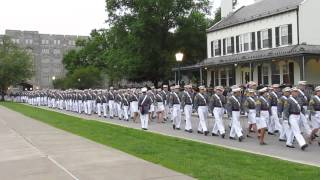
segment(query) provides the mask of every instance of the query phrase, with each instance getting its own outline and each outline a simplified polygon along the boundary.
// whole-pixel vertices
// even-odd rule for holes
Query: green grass
[[[78,135],[94,141],[120,150],[124,152],[182,173],[200,179],[230,179],[237,180],[241,179],[245,180],[272,179],[289,179],[306,180],[319,179],[320,175],[320,168],[281,160],[269,157],[242,152],[197,142],[180,139],[123,127],[96,121],[91,121],[50,111],[15,103],[0,103],[0,104],[15,111],[19,112],[27,116],[43,122],[55,127]]]

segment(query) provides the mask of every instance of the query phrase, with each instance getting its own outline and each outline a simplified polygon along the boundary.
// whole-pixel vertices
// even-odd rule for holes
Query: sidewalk
[[[119,151],[55,128],[12,111],[0,106],[0,180],[13,180],[18,179],[31,180],[49,180],[57,179],[61,180],[74,179],[88,179],[92,180],[96,179],[121,180],[145,180],[150,179],[173,180],[187,180],[192,178],[186,176],[155,164],[145,161]]]

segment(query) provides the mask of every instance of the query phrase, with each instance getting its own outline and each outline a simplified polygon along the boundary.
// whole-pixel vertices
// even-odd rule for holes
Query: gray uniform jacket
[[[193,93],[187,92],[189,91],[184,91],[182,94],[181,104],[183,109],[185,106],[186,105],[193,105],[193,95],[194,97]]]
[[[284,116],[283,119],[286,120],[288,120],[290,115],[293,114],[299,115],[302,112],[304,112],[304,110],[301,106],[298,101],[298,97],[294,98],[294,97],[291,98],[291,97],[285,102],[284,106],[284,110],[283,112]],[[293,100],[292,99],[293,98],[299,103],[297,103]]]
[[[194,99],[194,109],[197,110],[199,106],[208,106],[209,104],[209,99],[207,95],[205,94],[198,93],[198,95],[197,93]]]
[[[144,115],[149,113],[150,107],[152,103],[152,101],[150,97],[146,94],[144,94],[140,96],[139,99],[138,103],[139,109],[141,113],[142,114]]]

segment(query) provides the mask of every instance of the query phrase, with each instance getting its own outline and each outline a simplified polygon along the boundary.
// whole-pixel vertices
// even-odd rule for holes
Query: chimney
[[[221,5],[221,14],[222,18],[227,17],[229,14],[233,12],[233,0],[222,0]]]

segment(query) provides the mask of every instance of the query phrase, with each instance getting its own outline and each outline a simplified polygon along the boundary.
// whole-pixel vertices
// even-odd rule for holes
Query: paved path
[[[222,139],[219,137],[206,136],[195,133],[190,134],[182,130],[178,131],[173,131],[171,123],[161,124],[151,122],[149,125],[149,130],[153,132],[181,138],[188,139],[229,148],[253,153],[258,154],[265,155],[289,161],[312,165],[320,167],[320,147],[315,143],[307,148],[306,151],[301,151],[298,145],[294,143],[295,149],[291,149],[286,147],[284,142],[279,142],[277,136],[266,135],[266,143],[269,145],[263,146],[259,145],[257,138],[247,138],[242,142],[231,140],[226,136],[226,139]],[[140,125],[141,124],[137,123],[122,121],[115,119],[110,120],[110,119],[101,118],[96,115],[88,116],[83,114],[79,115],[80,114],[43,107],[41,107],[46,109],[79,117],[90,120],[97,120],[103,122],[117,124],[122,126],[140,129]],[[193,128],[195,131],[199,121],[197,117],[193,117]],[[208,121],[208,126],[212,131],[212,116]],[[241,123],[244,127],[246,124],[246,118],[241,118]],[[184,128],[184,121],[181,127]],[[229,133],[227,130],[227,134]]]
[[[0,179],[3,180],[52,180],[84,179],[93,180],[97,179],[120,180],[145,180],[149,179],[170,180],[187,180],[191,178],[163,167],[145,161],[119,151],[55,128],[12,111],[0,106]]]

